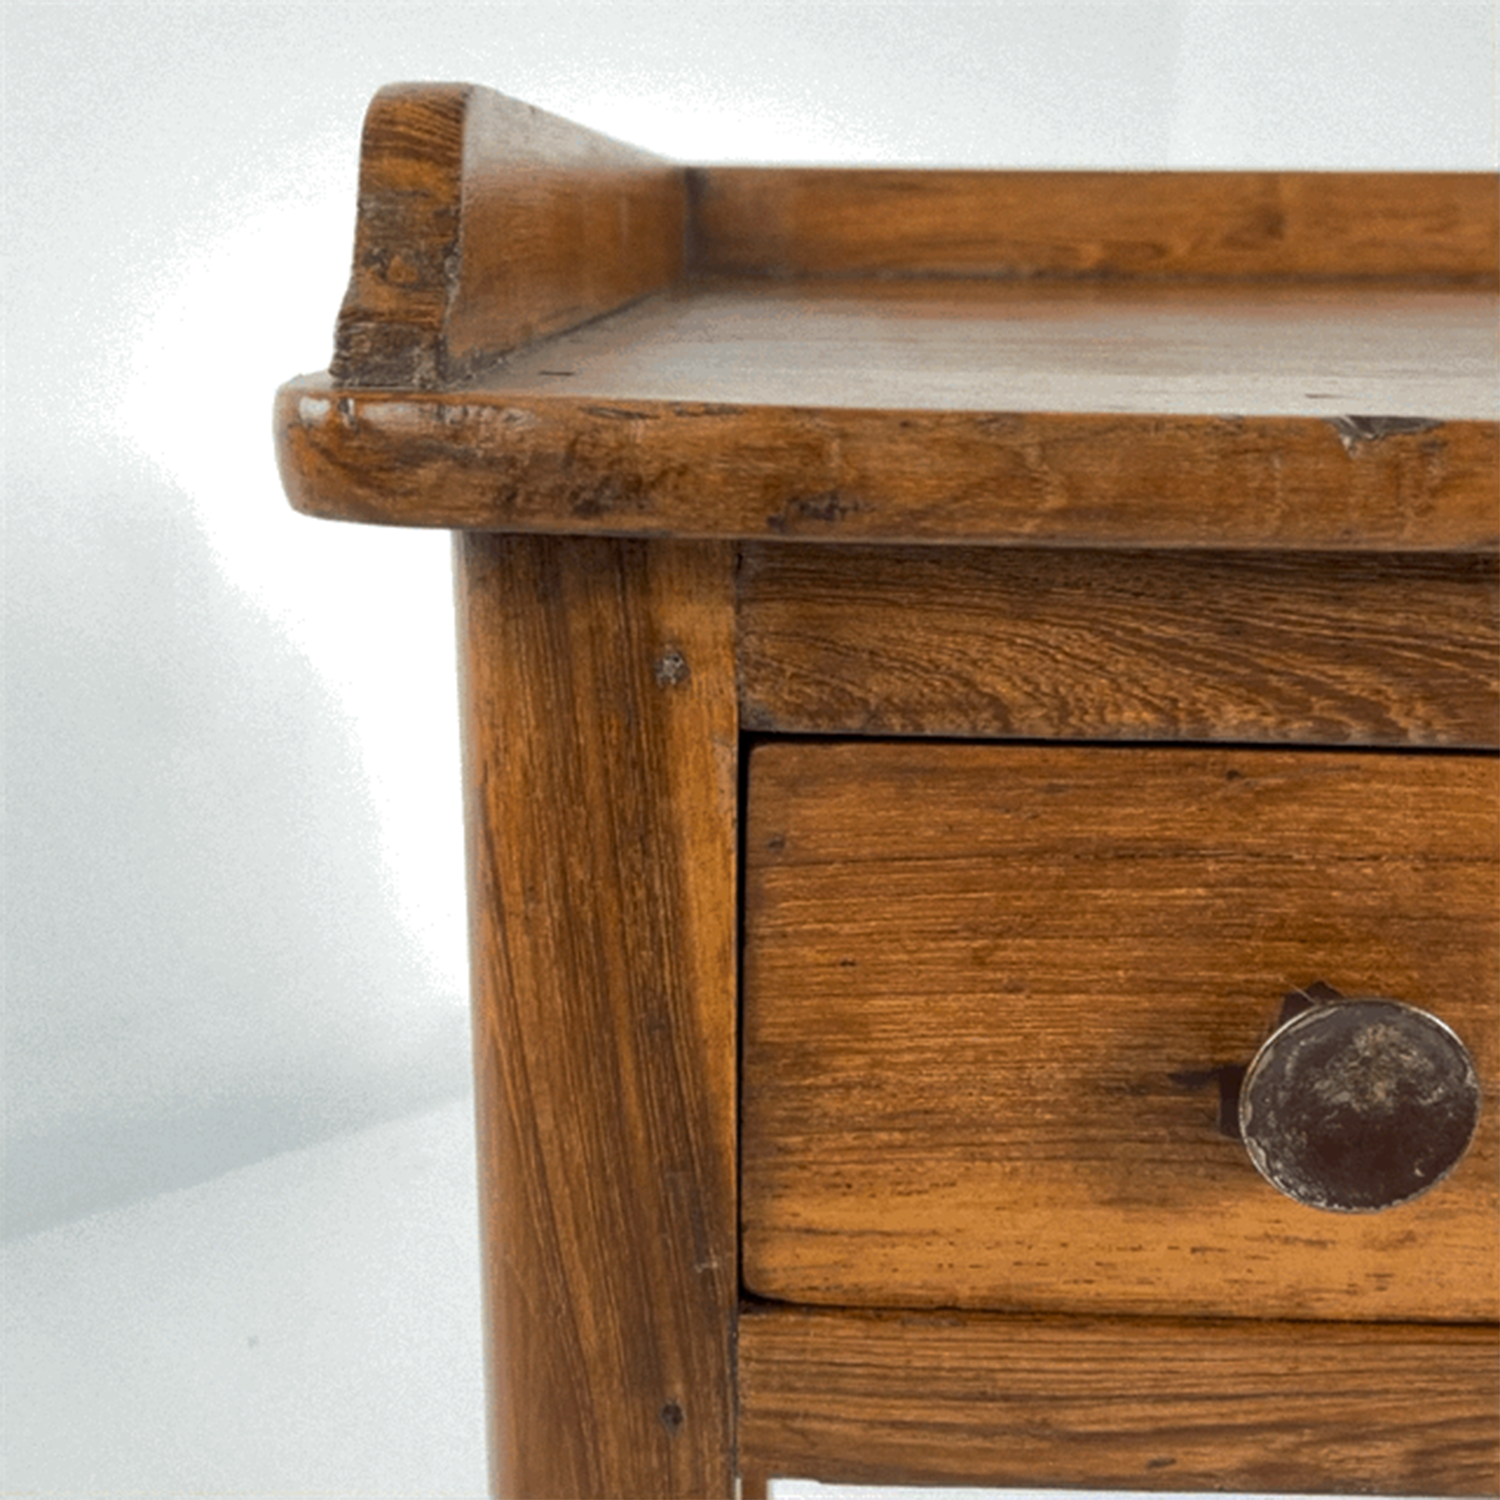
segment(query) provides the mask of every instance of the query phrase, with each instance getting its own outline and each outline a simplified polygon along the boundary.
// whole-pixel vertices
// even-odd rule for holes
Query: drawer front
[[[751,752],[747,825],[742,1199],[744,1276],[752,1293],[815,1304],[1174,1313],[1253,1317],[1489,1320],[1500,1316],[1497,1222],[1500,900],[1500,764],[1486,756],[1201,749],[780,741]],[[1321,980],[1347,995],[1388,995],[1438,1014],[1471,1052],[1484,1094],[1478,1133],[1451,1176],[1412,1201],[1373,1213],[1334,1213],[1285,1198],[1256,1173],[1242,1144],[1220,1132],[1217,1067],[1247,1063],[1276,1022],[1283,994]]]

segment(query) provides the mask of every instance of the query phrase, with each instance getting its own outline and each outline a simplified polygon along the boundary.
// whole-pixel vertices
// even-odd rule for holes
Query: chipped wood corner
[[[1445,424],[1441,419],[1419,417],[1354,415],[1350,414],[1328,418],[1348,454],[1355,454],[1360,444],[1379,442],[1393,436],[1423,434],[1439,429]]]
[[[337,320],[330,374],[336,386],[432,391],[465,379],[499,363],[515,348],[590,320],[673,282],[681,273],[687,202],[683,168],[475,84],[409,83],[383,87],[369,105],[362,134],[357,224],[351,280]]]
[[[396,84],[380,89],[367,108],[362,135],[354,252],[349,285],[338,317],[330,373],[336,383],[347,386],[429,388],[439,382],[443,322],[455,292],[462,183],[464,122],[474,88],[463,84]]]

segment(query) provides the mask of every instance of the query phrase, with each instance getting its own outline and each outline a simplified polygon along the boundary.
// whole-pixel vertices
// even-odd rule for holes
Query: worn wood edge
[[[1500,1331],[1493,1326],[1366,1325],[819,1311],[750,1303],[738,1320],[739,1436],[742,1466],[758,1472],[841,1483],[1055,1485],[1141,1490],[1488,1495],[1500,1492]]]
[[[681,275],[686,223],[685,173],[671,163],[484,88],[468,84],[412,83],[383,87],[369,104],[362,135],[355,243],[350,283],[337,320],[331,372],[350,387],[430,390],[494,365],[511,350],[609,312],[674,282]]]
[[[464,117],[472,90],[466,85],[395,84],[378,91],[367,110],[362,134],[354,247],[350,281],[337,320],[331,370],[348,384],[387,384],[426,388],[437,381],[442,331],[455,278],[461,183]]]
[[[304,514],[371,523],[498,531],[826,542],[1355,551],[1493,551],[1500,543],[1500,423],[1465,419],[1366,440],[1352,437],[1332,419],[811,409],[636,400],[624,408],[577,398],[352,390],[319,375],[293,379],[278,391],[275,416],[278,463],[289,502]]]
[[[701,273],[784,277],[911,276],[1144,278],[1429,279],[1493,286],[1500,282],[1500,195],[1491,172],[1025,171],[727,167],[690,168],[692,266]]]
[[[742,546],[738,579],[737,661],[741,724],[752,733],[1321,744],[1459,749],[1500,749],[1500,577],[1493,554],[1358,556],[871,547],[790,547],[752,543]]]

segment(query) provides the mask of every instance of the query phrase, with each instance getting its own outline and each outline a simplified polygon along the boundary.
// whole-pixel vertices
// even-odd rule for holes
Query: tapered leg
[[[730,1497],[734,1486],[732,1335],[737,1294],[734,1118],[737,733],[733,656],[733,549],[717,544],[463,535],[457,540],[478,1101],[495,1489],[513,1497]]]

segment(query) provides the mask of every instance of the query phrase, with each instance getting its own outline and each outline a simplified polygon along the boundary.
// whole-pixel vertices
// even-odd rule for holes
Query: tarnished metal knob
[[[1475,1067],[1461,1039],[1437,1017],[1413,1006],[1387,998],[1345,998],[1323,986],[1307,993],[1305,1007],[1284,1018],[1252,1060],[1241,1083],[1238,1104],[1239,1132],[1254,1165],[1274,1187],[1303,1204],[1336,1211],[1369,1213],[1405,1202],[1433,1187],[1457,1165],[1473,1137],[1480,1111],[1480,1090]]]

